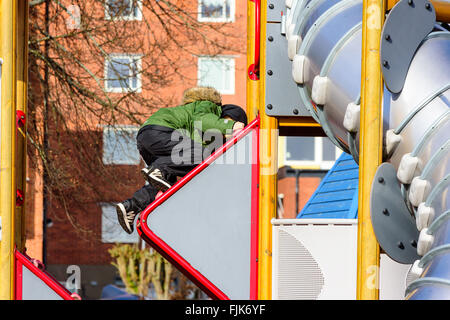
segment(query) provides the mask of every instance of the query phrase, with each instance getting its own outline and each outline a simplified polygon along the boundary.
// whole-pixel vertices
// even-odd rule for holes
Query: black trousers
[[[177,178],[185,175],[197,165],[201,163],[205,149],[202,144],[194,141],[189,137],[173,129],[161,126],[149,125],[140,129],[137,135],[137,147],[141,156],[147,165],[159,168],[164,174],[166,180],[173,184],[176,182]],[[158,191],[151,184],[147,184],[133,194],[133,198],[141,211],[147,207],[155,198]]]

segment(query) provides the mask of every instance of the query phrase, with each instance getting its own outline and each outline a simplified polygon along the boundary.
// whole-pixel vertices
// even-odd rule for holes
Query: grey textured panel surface
[[[310,114],[302,104],[297,86],[292,77],[292,62],[289,60],[287,52],[287,41],[285,37],[280,34],[280,24],[276,23],[267,23],[266,48],[266,79],[266,88],[265,95],[266,113],[270,116],[310,116]],[[272,37],[272,41],[267,40]]]
[[[402,0],[394,6],[387,18],[383,28],[381,42],[381,58],[382,68],[385,84],[391,92],[397,93],[402,90],[409,67],[411,61],[417,49],[422,41],[432,30],[435,23],[436,16],[434,8],[428,0],[416,0],[412,1]]]
[[[267,3],[267,21],[270,22],[281,22],[282,13],[285,17],[286,15],[286,9],[285,0],[268,0]]]
[[[370,200],[371,216],[374,231],[377,239],[380,245],[389,257],[400,263],[409,264],[420,258],[417,253],[417,241],[419,234],[414,219],[409,212],[402,197],[400,187],[396,177],[396,172],[393,166],[388,163],[383,163],[378,168],[373,181]]]
[[[22,298],[24,300],[63,300],[63,298],[61,297],[50,288],[44,282],[25,267],[23,265],[23,277],[22,281],[23,285]]]
[[[147,222],[150,229],[231,299],[250,299],[250,247],[251,225],[251,161],[250,163],[252,146],[251,134],[250,133],[174,194],[150,214]],[[228,164],[233,158],[236,164]]]

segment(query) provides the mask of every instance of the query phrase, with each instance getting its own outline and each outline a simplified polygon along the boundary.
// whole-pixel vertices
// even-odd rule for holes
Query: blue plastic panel
[[[359,169],[357,165],[350,154],[343,153],[326,175],[303,209],[296,218],[340,218],[355,219],[357,215],[358,189],[358,173]]]

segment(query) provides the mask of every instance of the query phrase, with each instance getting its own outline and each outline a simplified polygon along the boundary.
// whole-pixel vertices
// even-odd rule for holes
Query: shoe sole
[[[122,203],[120,203],[116,205],[116,210],[118,218],[119,223],[125,231],[129,234],[131,234],[133,231],[128,222],[126,218],[126,211]]]
[[[141,168],[141,172],[147,182],[148,182],[157,189],[163,192],[167,191],[171,186],[170,184],[163,180],[156,177],[152,176],[149,174],[149,170],[147,168],[143,168],[142,170]]]
[[[155,177],[149,176],[149,178],[148,182],[152,184],[154,187],[163,192],[167,191],[171,186],[171,185],[161,179]]]

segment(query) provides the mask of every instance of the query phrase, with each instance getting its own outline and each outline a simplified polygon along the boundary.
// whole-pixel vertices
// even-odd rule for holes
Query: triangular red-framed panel
[[[249,299],[257,299],[258,267],[257,259],[258,257],[258,229],[259,193],[258,189],[259,179],[259,117],[253,121],[242,131],[228,141],[220,148],[203,162],[196,167],[167,191],[159,197],[152,203],[141,213],[137,223],[137,229],[140,236],[157,251],[181,271],[187,277],[212,298],[226,300],[230,299],[227,294],[220,289],[170,246],[154,232],[152,231],[147,222],[150,214],[174,195],[174,194],[185,186],[198,175],[202,172],[211,164],[246,136],[251,135],[252,145],[251,182],[251,206],[250,218],[251,222],[250,239],[250,254],[248,258],[250,267],[249,274]]]
[[[31,295],[33,299],[45,300],[49,299],[76,300],[82,299],[77,294],[73,294],[64,287],[54,278],[50,274],[44,270],[44,266],[39,262],[31,258],[25,254],[15,250],[14,254],[15,258],[15,300],[21,300],[26,299]],[[30,284],[26,281],[30,281],[30,277],[25,276],[25,272],[29,272],[32,277],[33,284],[30,285],[34,288],[26,288]],[[44,289],[45,292],[39,292],[39,288]],[[26,292],[26,290],[38,291],[30,293],[31,292]],[[51,297],[47,294],[51,292]]]

